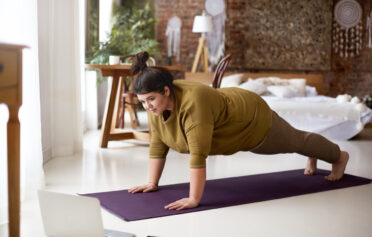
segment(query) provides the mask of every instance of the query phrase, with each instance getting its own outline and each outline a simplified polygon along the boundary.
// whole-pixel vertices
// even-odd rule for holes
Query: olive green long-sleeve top
[[[263,141],[267,134],[272,124],[272,114],[271,110],[264,100],[256,94],[239,88],[227,88],[215,89],[199,83],[192,82],[181,80],[174,81],[175,86],[174,93],[174,97],[175,101],[173,110],[166,121],[162,115],[158,116],[149,114],[151,129],[150,158],[165,158],[170,148],[181,153],[189,153],[191,157],[190,162],[190,168],[202,168],[206,167],[206,159],[208,155],[228,155],[240,151],[248,151],[255,147]]]

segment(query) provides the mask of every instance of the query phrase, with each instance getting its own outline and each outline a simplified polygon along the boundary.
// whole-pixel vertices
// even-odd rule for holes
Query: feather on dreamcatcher
[[[342,58],[351,58],[359,54],[362,47],[362,32],[363,28],[362,23],[362,9],[359,3],[355,0],[340,0],[336,5],[334,11],[333,34],[333,45],[332,45],[334,52]]]
[[[371,10],[370,15],[371,16],[367,17],[366,28],[368,28],[368,43],[367,47],[370,48],[372,48],[372,12]]]

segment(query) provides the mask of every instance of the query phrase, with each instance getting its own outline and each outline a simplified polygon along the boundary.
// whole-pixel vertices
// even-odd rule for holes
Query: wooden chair
[[[212,83],[213,88],[220,88],[221,82],[225,71],[231,59],[231,54],[229,54],[223,58],[218,64],[215,71]]]
[[[128,111],[130,117],[131,125],[132,129],[136,129],[140,125],[137,112],[138,104],[137,96],[132,92],[132,90],[133,76],[132,75],[128,81],[127,78],[122,78],[121,93],[118,116],[116,127],[119,128],[124,128],[125,124],[125,111]],[[121,63],[128,63],[134,60],[136,55],[126,55],[128,56],[121,57],[120,62]],[[154,58],[150,56],[149,59],[152,63],[153,66],[157,64]]]

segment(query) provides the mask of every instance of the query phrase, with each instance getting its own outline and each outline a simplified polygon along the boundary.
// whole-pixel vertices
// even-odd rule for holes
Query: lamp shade
[[[206,15],[204,11],[203,14],[200,16],[195,16],[194,19],[193,27],[192,32],[197,33],[203,33],[212,32],[213,30],[212,19],[211,17]]]

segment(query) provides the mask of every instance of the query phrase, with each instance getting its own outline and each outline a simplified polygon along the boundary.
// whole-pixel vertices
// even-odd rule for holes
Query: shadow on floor
[[[372,140],[372,127],[368,127],[366,128],[365,128],[357,135],[350,140]]]

